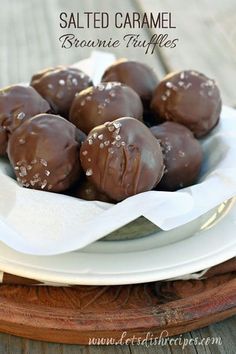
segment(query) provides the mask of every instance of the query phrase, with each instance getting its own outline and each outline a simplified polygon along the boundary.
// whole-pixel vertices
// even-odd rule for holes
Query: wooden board
[[[123,332],[127,332],[126,339],[133,336],[145,338],[148,332],[152,333],[154,337],[159,335],[163,331],[169,335],[173,335],[193,330],[221,320],[236,313],[236,277],[234,271],[225,274],[217,275],[205,280],[171,281],[122,286],[79,286],[72,288],[67,287],[21,286],[2,285],[0,289],[0,331],[39,340],[63,343],[72,343],[89,344],[89,338],[111,338],[119,340]]]

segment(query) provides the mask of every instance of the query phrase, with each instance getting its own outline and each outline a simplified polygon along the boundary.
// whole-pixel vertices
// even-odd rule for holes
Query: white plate
[[[236,255],[236,239],[235,234],[236,212],[236,204],[234,199],[223,204],[218,208],[190,223],[168,232],[160,231],[153,235],[135,240],[121,241],[99,241],[79,251],[56,256],[31,256],[16,252],[0,242],[0,269],[7,272],[22,276],[39,280],[44,282],[64,284],[111,285],[137,283],[161,280],[180,276],[204,269],[224,261]]]

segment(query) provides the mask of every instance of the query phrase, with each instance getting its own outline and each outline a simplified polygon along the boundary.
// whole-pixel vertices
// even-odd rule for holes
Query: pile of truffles
[[[90,77],[79,69],[72,67],[60,66],[44,70],[34,75],[29,85],[13,85],[0,90],[0,156],[8,156],[18,182],[23,187],[53,192],[62,192],[69,195],[88,200],[97,200],[115,203],[135,194],[151,190],[174,191],[196,183],[200,173],[203,155],[199,139],[206,136],[218,124],[221,110],[220,92],[214,81],[199,72],[191,70],[171,73],[159,81],[153,69],[142,63],[121,59],[105,70],[99,85],[94,86]]]

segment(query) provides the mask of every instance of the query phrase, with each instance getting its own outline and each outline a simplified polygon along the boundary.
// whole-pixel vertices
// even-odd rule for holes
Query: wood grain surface
[[[34,341],[6,334],[0,334],[0,353],[8,354],[29,353],[41,354],[50,353],[131,353],[225,353],[230,354],[235,352],[236,332],[236,316],[222,322],[197,330],[191,331],[196,325],[201,327],[216,320],[206,312],[212,306],[220,315],[217,320],[233,314],[235,302],[235,277],[230,273],[207,281],[199,282],[152,283],[152,285],[139,285],[123,287],[102,288],[95,292],[94,287],[82,287],[78,289],[43,287],[39,288],[5,285],[0,287],[0,327],[10,333],[25,335],[22,324],[27,324],[29,338],[33,327],[37,326],[36,337],[41,338],[43,327],[49,338],[58,317],[65,327],[71,325],[68,321],[68,313],[75,329],[81,322],[79,314],[85,314],[90,307],[90,320],[94,322],[94,305],[104,311],[98,315],[97,321],[104,316],[115,332],[118,328],[123,329],[127,324],[127,318],[122,322],[120,315],[131,306],[127,315],[140,332],[144,329],[139,325],[148,318],[154,329],[161,324],[165,327],[181,315],[188,327],[180,327],[179,321],[175,323],[176,329],[170,327],[170,334],[186,331],[190,332],[183,334],[181,338],[190,340],[221,336],[223,345],[189,345],[183,349],[180,345],[172,345],[168,344],[163,347],[148,347],[135,345],[123,346],[93,346],[69,345]],[[157,50],[154,55],[144,56],[143,50],[135,49],[125,50],[115,49],[116,57],[126,57],[145,61],[154,67],[160,78],[168,71],[183,68],[192,68],[197,69],[215,78],[220,86],[225,104],[236,105],[236,99],[234,87],[236,62],[236,33],[235,29],[236,11],[236,0],[214,0],[214,7],[212,0],[118,0],[1,0],[0,23],[0,86],[29,80],[32,74],[45,67],[60,64],[70,64],[88,56],[91,51],[87,49],[79,50],[65,50],[60,48],[58,40],[60,33],[58,16],[61,11],[105,11],[112,13],[119,11],[172,11],[177,28],[175,34],[181,38],[176,50]],[[104,31],[92,30],[80,30],[80,35],[85,39],[104,36]],[[127,31],[113,30],[106,32],[106,37],[113,36],[120,39]],[[94,330],[91,321],[84,322],[84,331],[81,335],[85,337],[86,329]],[[63,332],[55,330],[55,334],[60,342],[67,341]],[[151,37],[152,31],[138,30],[146,40]],[[118,318],[115,322],[113,314],[106,303],[111,303]],[[34,309],[35,316],[29,315],[28,308]],[[146,308],[139,309],[143,300],[146,304]],[[226,295],[229,300],[224,308]],[[136,299],[135,303],[130,302],[131,297]],[[12,325],[17,322],[17,331]],[[97,331],[102,331],[102,327],[98,327]],[[162,312],[164,307],[169,312]],[[79,338],[74,335],[74,342]],[[176,308],[179,312],[176,318]]]
[[[152,338],[162,335],[166,337],[197,329],[236,314],[236,279],[234,271],[226,274],[217,275],[204,280],[172,281],[120,286],[85,286],[69,287],[21,286],[17,285],[13,286],[2,285],[0,289],[0,329],[8,333],[35,339],[54,342],[87,344],[91,343],[95,344],[103,338],[105,345],[107,339],[112,338],[114,343],[118,342],[125,332],[124,340],[131,339],[135,335],[134,342],[145,339],[148,332],[152,334]]]

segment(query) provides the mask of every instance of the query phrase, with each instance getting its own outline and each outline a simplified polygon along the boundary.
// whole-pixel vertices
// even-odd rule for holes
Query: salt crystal
[[[21,112],[17,114],[16,118],[19,120],[21,120],[25,118],[25,113],[23,112]]]
[[[115,128],[113,125],[109,125],[111,126],[108,126],[108,130],[111,132],[112,132],[116,129]]]
[[[44,189],[47,185],[47,181],[45,180],[42,182],[41,189]]]
[[[64,86],[65,84],[65,80],[61,79],[59,81],[59,85]]]
[[[91,176],[93,173],[92,169],[87,169],[86,174],[86,176]]]
[[[43,166],[47,167],[48,164],[46,160],[41,158],[40,161],[40,162]]]
[[[173,87],[173,84],[172,83],[168,81],[167,83],[166,81],[166,87],[171,88]]]
[[[19,142],[21,145],[24,144],[25,144],[25,139],[21,138],[20,137]]]
[[[73,77],[72,82],[75,86],[78,85],[78,81],[75,77],[74,79]]]

